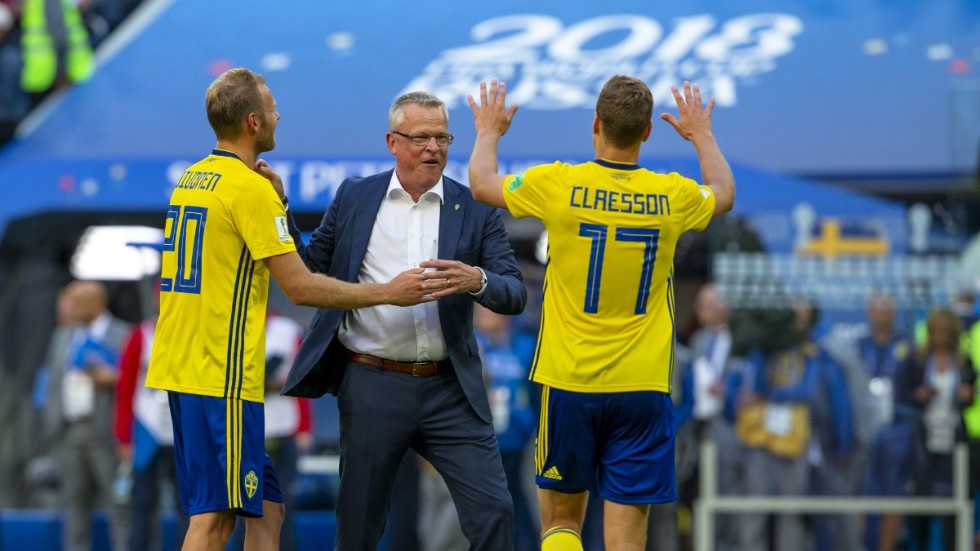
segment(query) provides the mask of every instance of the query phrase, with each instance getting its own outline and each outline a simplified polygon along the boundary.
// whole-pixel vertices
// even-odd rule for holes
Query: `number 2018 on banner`
[[[201,268],[204,230],[207,216],[207,208],[202,207],[171,205],[167,211],[166,222],[167,231],[163,244],[163,252],[176,252],[176,269],[173,277],[161,277],[161,292],[177,292],[197,294],[201,292]]]

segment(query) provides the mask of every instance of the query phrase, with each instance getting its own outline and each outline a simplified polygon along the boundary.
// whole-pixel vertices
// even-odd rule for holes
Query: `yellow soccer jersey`
[[[670,391],[670,374],[673,364],[675,329],[672,277],[675,246],[680,235],[689,229],[703,230],[711,219],[716,201],[711,190],[677,174],[659,174],[631,165],[598,160],[574,166],[562,163],[534,167],[505,179],[503,192],[508,209],[516,218],[532,216],[542,220],[548,233],[549,251],[544,283],[544,299],[540,332],[531,379],[562,390],[582,392]]]
[[[285,209],[269,182],[231,153],[216,149],[208,157],[193,165],[183,174],[172,195],[165,225],[161,277],[160,311],[146,382],[147,387],[215,397],[239,398],[257,402],[263,402],[265,379],[265,322],[270,275],[262,259],[294,251],[295,246],[287,230]]]

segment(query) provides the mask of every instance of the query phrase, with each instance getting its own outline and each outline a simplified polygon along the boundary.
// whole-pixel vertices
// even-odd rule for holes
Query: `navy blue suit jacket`
[[[440,216],[438,258],[457,261],[484,269],[488,280],[487,289],[478,301],[494,312],[512,315],[520,313],[526,304],[526,291],[498,209],[475,201],[466,186],[444,177],[444,196]],[[318,229],[313,233],[310,243],[304,245],[294,222],[290,217],[290,226],[300,254],[310,270],[349,282],[356,282],[377,214],[392,176],[392,170],[365,178],[349,178],[341,184]],[[346,311],[319,309],[313,318],[288,375],[282,394],[293,396],[315,398],[329,392],[336,394],[347,360],[336,335]],[[489,422],[491,417],[477,344],[473,331],[473,303],[477,300],[468,294],[458,294],[439,299],[438,306],[442,332],[455,373],[472,407],[483,420]]]

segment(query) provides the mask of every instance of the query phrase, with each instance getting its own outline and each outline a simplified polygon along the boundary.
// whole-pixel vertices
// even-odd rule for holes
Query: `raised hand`
[[[661,118],[672,126],[682,138],[689,141],[702,133],[711,134],[711,115],[715,102],[714,98],[710,99],[706,108],[703,107],[701,92],[697,84],[692,86],[686,80],[683,84],[683,97],[677,87],[672,87],[672,91],[679,110],[679,118],[675,118],[671,113],[661,113]]]
[[[513,105],[508,108],[506,104],[506,83],[491,80],[488,94],[487,85],[484,81],[480,83],[480,102],[478,106],[472,95],[467,96],[467,100],[474,114],[474,118],[477,134],[489,133],[498,137],[504,135],[509,128],[519,106]]]

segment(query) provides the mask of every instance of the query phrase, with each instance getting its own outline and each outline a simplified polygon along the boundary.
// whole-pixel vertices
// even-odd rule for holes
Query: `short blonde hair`
[[[263,113],[263,100],[260,88],[267,83],[264,77],[245,68],[233,68],[219,75],[210,85],[206,94],[207,118],[218,139],[228,139],[237,137],[242,131],[242,123],[250,113]]]

